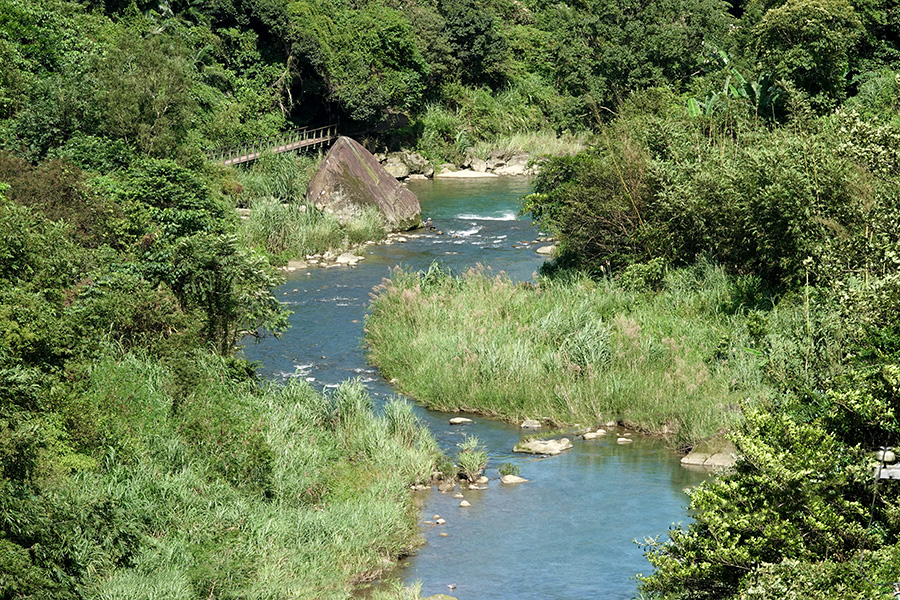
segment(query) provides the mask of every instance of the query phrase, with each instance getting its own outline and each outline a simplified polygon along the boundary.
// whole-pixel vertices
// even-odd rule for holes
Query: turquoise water
[[[422,595],[448,593],[461,600],[632,598],[637,594],[633,575],[651,570],[639,546],[632,541],[667,533],[670,524],[687,520],[685,489],[706,476],[684,469],[659,440],[634,435],[633,444],[617,445],[615,435],[590,442],[576,441],[574,449],[556,457],[538,459],[510,453],[520,434],[518,427],[469,415],[476,423],[455,427],[448,424],[449,415],[418,408],[418,413],[447,452],[452,452],[465,435],[476,435],[489,450],[489,490],[463,492],[472,507],[463,509],[451,493],[422,492],[423,522],[438,513],[448,522],[441,526],[421,525],[425,543],[393,576],[422,584]],[[396,392],[366,361],[362,340],[365,314],[372,290],[397,265],[422,271],[435,261],[457,273],[479,264],[518,280],[530,280],[544,261],[535,251],[540,234],[527,219],[518,219],[519,199],[530,190],[528,181],[519,177],[485,180],[422,181],[409,184],[422,203],[423,217],[430,217],[444,235],[425,235],[400,243],[372,247],[358,268],[315,269],[292,273],[277,294],[293,311],[290,330],[278,339],[269,338],[245,348],[246,357],[261,362],[263,376],[278,380],[299,376],[326,390],[352,377],[365,381],[377,403]],[[506,461],[518,465],[528,483],[515,486],[499,485],[497,467]]]

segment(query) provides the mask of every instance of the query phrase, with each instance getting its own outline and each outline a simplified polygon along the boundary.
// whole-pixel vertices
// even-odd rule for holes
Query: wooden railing
[[[206,154],[210,161],[230,165],[239,164],[256,160],[266,151],[278,153],[315,148],[329,144],[338,137],[336,124],[313,129],[301,128],[288,131],[278,135],[259,139],[245,144],[217,149]]]

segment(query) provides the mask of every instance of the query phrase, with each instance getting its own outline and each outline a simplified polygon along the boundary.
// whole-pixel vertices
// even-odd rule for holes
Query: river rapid
[[[421,583],[423,596],[445,592],[461,600],[628,599],[638,595],[634,575],[652,570],[636,541],[666,533],[671,524],[688,521],[686,489],[708,476],[680,467],[679,459],[658,439],[633,435],[634,444],[618,445],[614,434],[589,442],[575,440],[575,448],[556,457],[534,458],[510,452],[522,433],[519,427],[468,414],[475,422],[464,426],[450,426],[450,415],[418,408],[417,413],[449,455],[467,434],[477,436],[489,452],[489,490],[463,492],[470,508],[461,508],[452,493],[422,492],[422,522],[439,515],[448,522],[440,526],[421,523],[425,544],[390,575],[411,584]],[[423,271],[435,260],[457,273],[480,263],[517,281],[531,280],[544,259],[535,252],[540,234],[527,219],[518,219],[519,199],[530,190],[525,178],[416,181],[408,185],[421,201],[423,212],[444,233],[410,237],[407,242],[370,247],[360,266],[303,270],[289,274],[277,295],[292,310],[291,329],[278,339],[270,338],[245,346],[246,358],[262,363],[261,375],[278,381],[300,376],[322,390],[332,388],[350,378],[358,378],[367,385],[377,405],[397,393],[366,360],[362,342],[365,315],[372,291],[397,265]],[[497,468],[506,461],[518,466],[528,483],[510,486],[499,484]]]

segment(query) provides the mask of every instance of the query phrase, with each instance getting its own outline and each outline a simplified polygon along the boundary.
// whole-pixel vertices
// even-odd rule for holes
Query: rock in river
[[[318,170],[308,184],[307,199],[319,209],[333,214],[344,223],[354,216],[360,214],[365,206],[375,206],[381,211],[389,228],[396,231],[403,231],[418,227],[421,222],[421,207],[415,195],[382,167],[372,154],[356,141],[342,136],[332,146]]]
[[[506,484],[515,484],[527,482],[528,480],[519,476],[509,474],[511,475],[503,475],[500,479],[501,483]]]
[[[449,424],[454,425],[460,425],[469,424],[473,422],[472,420],[467,418],[461,417],[454,417],[449,420]]]
[[[520,442],[513,448],[513,452],[534,454],[541,455],[555,455],[572,448],[573,446],[571,442],[568,438],[562,438],[555,440],[533,440]]]

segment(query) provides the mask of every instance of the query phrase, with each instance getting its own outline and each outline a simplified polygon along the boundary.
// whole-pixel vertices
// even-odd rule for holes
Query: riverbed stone
[[[734,465],[738,451],[732,442],[722,436],[714,436],[696,444],[690,453],[681,459],[681,464],[689,466],[702,466],[708,468],[726,468]]]
[[[456,171],[444,171],[436,172],[434,176],[436,178],[497,178],[500,176],[494,173],[480,172],[467,169]]]
[[[368,206],[378,207],[389,229],[396,231],[404,231],[418,227],[421,222],[421,208],[417,197],[381,166],[372,154],[356,141],[342,135],[332,146],[318,170],[309,182],[306,199],[323,212],[334,214],[342,223],[346,223]]]
[[[410,168],[397,156],[389,156],[382,165],[385,170],[391,175],[397,179],[403,179],[409,176],[411,172]]]
[[[530,170],[528,165],[530,160],[530,156],[526,154],[518,154],[511,157],[502,165],[498,165],[493,169],[496,174],[507,176],[521,176],[529,174]]]
[[[428,160],[419,153],[406,150],[404,150],[398,153],[398,157],[408,168],[410,173],[423,174],[427,177],[430,177],[434,172],[434,167]]]
[[[620,444],[626,444],[633,443],[633,440],[627,437],[618,437],[617,439],[617,443]]]
[[[471,507],[471,503],[465,500],[462,500],[459,505],[462,508],[466,508]]]
[[[567,438],[559,438],[561,439],[535,440],[522,441],[513,448],[513,452],[534,454],[539,455],[556,455],[573,447],[571,441]]]
[[[599,429],[596,431],[590,431],[583,434],[583,440],[591,440],[599,438],[605,436],[607,432],[603,429]]]
[[[538,429],[542,427],[542,425],[540,421],[533,419],[526,419],[521,423],[521,428],[526,429]]]
[[[363,259],[361,257],[356,255],[351,252],[345,252],[334,259],[337,264],[348,265],[352,266],[355,265]]]
[[[290,260],[285,267],[284,270],[290,272],[298,270],[307,269],[309,265],[307,262],[298,260]]]
[[[536,253],[543,256],[554,256],[557,250],[557,246],[555,245],[548,245],[539,247],[536,249]]]
[[[508,475],[503,475],[500,479],[501,483],[506,484],[517,484],[527,482],[528,480],[519,476],[510,474]]]
[[[449,424],[454,425],[461,425],[470,424],[473,422],[472,419],[461,417],[454,417],[449,420]]]

